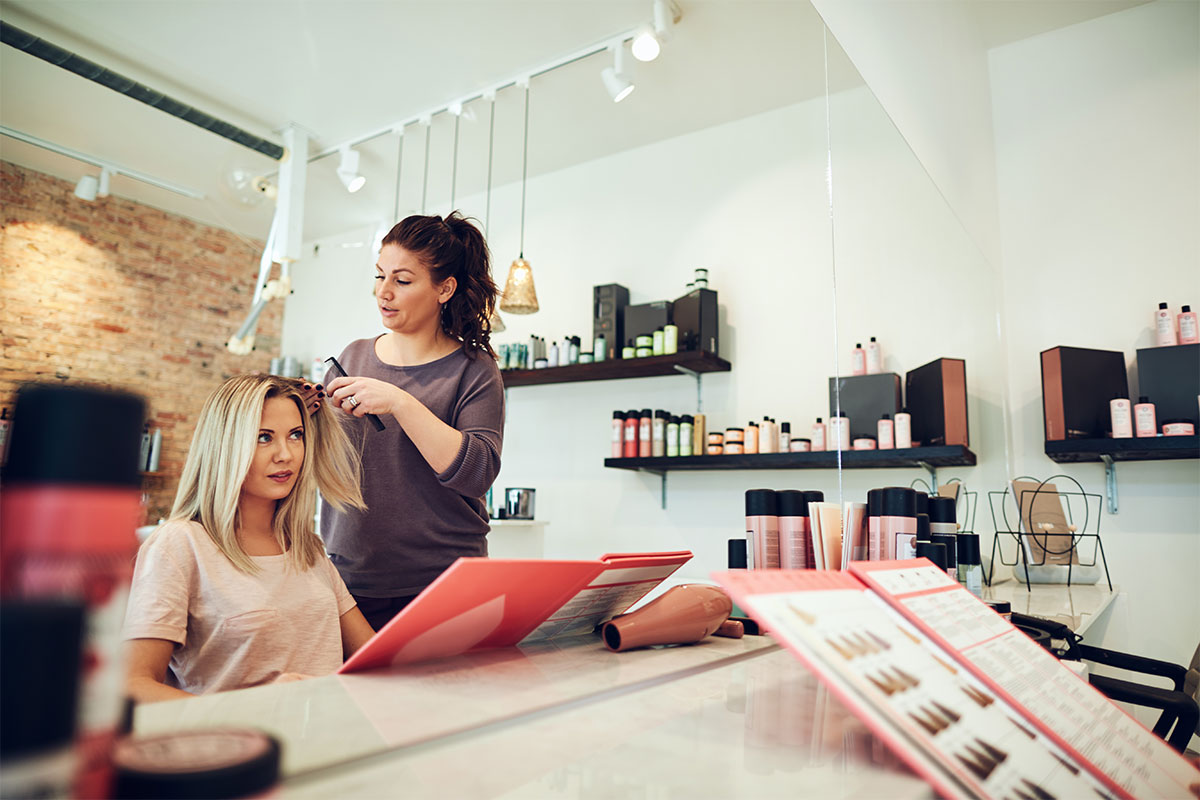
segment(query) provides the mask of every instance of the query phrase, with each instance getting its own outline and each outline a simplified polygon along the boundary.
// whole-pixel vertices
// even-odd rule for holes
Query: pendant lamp
[[[500,304],[501,310],[515,314],[531,314],[538,311],[539,307],[530,264],[524,259],[523,244],[527,174],[528,131],[529,109],[529,85],[525,83],[525,109],[523,157],[522,191],[519,257],[511,263]]]

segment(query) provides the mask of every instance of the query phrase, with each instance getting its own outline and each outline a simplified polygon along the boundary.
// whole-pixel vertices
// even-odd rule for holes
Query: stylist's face
[[[453,294],[453,281],[449,280],[439,286],[435,285],[430,272],[413,254],[397,245],[387,245],[382,248],[376,267],[376,280],[375,295],[384,327],[398,333],[416,333],[440,326],[440,306]]]

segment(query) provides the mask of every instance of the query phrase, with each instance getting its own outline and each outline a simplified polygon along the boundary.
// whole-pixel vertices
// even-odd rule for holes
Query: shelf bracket
[[[1118,514],[1119,503],[1115,462],[1109,454],[1101,454],[1101,459],[1105,466],[1107,509],[1110,514]]]
[[[638,468],[638,471],[649,474],[659,476],[661,483],[661,506],[664,511],[667,507],[667,470],[661,470],[642,468]]]
[[[930,490],[931,494],[936,493],[938,488],[937,477],[937,471],[936,467],[925,461],[917,461],[918,466],[927,471],[929,475]]]
[[[697,413],[702,413],[701,386],[701,373],[678,364],[674,364],[674,369],[680,373],[690,375],[695,378],[697,391],[697,404],[696,402]],[[664,508],[666,507],[664,497]]]

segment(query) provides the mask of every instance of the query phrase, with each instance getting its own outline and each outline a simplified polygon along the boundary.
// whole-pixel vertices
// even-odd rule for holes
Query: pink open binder
[[[713,576],[756,620],[820,678],[839,699],[944,797],[1117,797],[1186,796],[1188,784],[1200,780],[1199,772],[1049,655],[1053,669],[1015,638],[998,647],[1010,632],[1023,635],[925,559],[887,562],[853,562],[848,572],[741,570],[718,573]],[[1033,693],[1012,690],[1019,683],[1051,674],[1061,669],[1071,681],[1055,682],[1053,690],[1075,698],[1047,707],[1025,705]],[[1055,717],[1082,708],[1089,709],[1090,739],[1063,735],[1063,722]],[[996,680],[996,670],[1013,676]],[[987,663],[984,652],[992,652],[994,661]]]
[[[693,557],[690,551],[606,555],[596,560],[561,560],[460,558],[345,662],[338,673],[355,672],[393,664],[408,663],[456,655],[465,652],[592,632],[596,626],[622,613]]]

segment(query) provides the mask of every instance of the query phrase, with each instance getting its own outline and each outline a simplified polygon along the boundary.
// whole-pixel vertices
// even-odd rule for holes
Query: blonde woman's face
[[[294,487],[305,456],[304,429],[298,406],[290,397],[269,397],[265,401],[252,462],[242,488],[242,495],[261,499],[280,500],[288,496]]]

